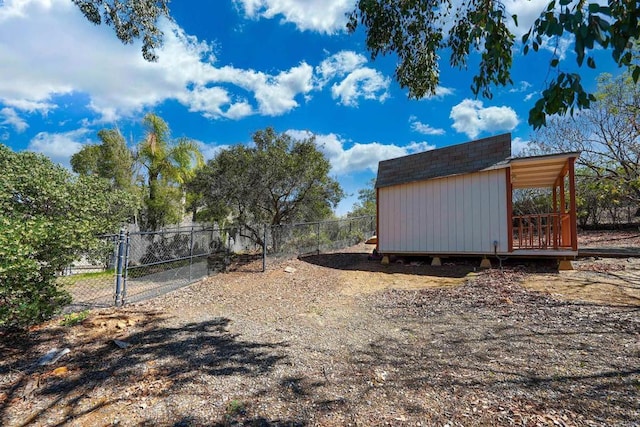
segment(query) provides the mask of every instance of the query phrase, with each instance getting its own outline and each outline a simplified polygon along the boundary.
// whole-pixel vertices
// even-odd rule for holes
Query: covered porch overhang
[[[575,161],[580,156],[579,152],[565,153],[509,159],[507,170],[507,207],[510,224],[508,228],[509,238],[509,252],[516,253],[520,252],[547,251],[558,254],[563,253],[568,254],[577,253],[577,217],[575,183]],[[513,215],[513,190],[534,188],[552,189],[552,203],[551,212],[521,215]]]

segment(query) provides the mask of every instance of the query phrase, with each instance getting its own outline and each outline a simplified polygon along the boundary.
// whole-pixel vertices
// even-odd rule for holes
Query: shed
[[[385,255],[424,255],[439,256],[454,255],[577,256],[577,232],[574,164],[580,153],[574,152],[528,157],[511,158],[511,134],[503,134],[495,136],[379,162],[376,184],[377,210],[377,251]],[[550,212],[513,215],[513,191],[521,188],[549,188],[553,194]]]

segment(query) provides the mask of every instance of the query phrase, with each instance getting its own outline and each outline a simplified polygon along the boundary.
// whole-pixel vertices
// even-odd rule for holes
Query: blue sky
[[[514,86],[495,89],[493,99],[475,98],[469,89],[478,55],[471,55],[468,72],[449,68],[447,52],[441,54],[441,83],[435,97],[412,101],[393,79],[395,57],[389,56],[370,61],[362,32],[350,35],[345,32],[346,13],[353,9],[354,0],[220,0],[204,2],[173,1],[170,5],[175,22],[161,22],[166,38],[157,63],[147,63],[142,57],[139,44],[121,45],[110,28],[89,24],[70,0],[0,0],[0,141],[16,150],[40,151],[65,166],[82,145],[96,141],[98,130],[117,126],[133,145],[142,138],[141,117],[153,110],[167,121],[174,137],[187,137],[198,141],[206,158],[211,158],[221,148],[240,143],[250,143],[252,132],[270,126],[299,138],[314,133],[318,145],[332,163],[332,173],[349,195],[336,210],[338,214],[346,213],[357,199],[357,192],[375,175],[378,161],[505,132],[512,132],[514,153],[526,145],[532,131],[527,122],[528,112],[552,75],[547,64],[554,48],[565,59],[564,71],[576,69],[571,39],[548,41],[540,52],[522,56],[522,46],[517,43],[513,71]],[[548,1],[510,1],[505,1],[509,13],[518,15],[520,27],[513,30],[519,36],[527,30]],[[598,71],[580,70],[587,90],[596,89],[595,76],[604,71],[619,73],[605,52],[597,52]]]

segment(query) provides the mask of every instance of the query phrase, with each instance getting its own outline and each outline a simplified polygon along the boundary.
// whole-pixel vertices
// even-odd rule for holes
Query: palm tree
[[[155,230],[169,222],[180,220],[183,209],[184,185],[194,177],[196,170],[204,164],[204,159],[195,142],[185,138],[172,141],[167,123],[161,117],[149,112],[144,118],[143,122],[147,130],[144,140],[139,144],[137,160],[146,169],[149,191],[145,201],[147,207],[146,224],[148,229]]]

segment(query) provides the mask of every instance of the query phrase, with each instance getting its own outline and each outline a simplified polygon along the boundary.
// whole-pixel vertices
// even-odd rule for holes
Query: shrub
[[[95,236],[102,233],[115,231],[131,214],[136,200],[121,191],[110,191],[108,181],[94,177],[77,178],[61,166],[54,164],[44,156],[28,152],[16,153],[0,143],[0,207],[0,328],[23,328],[49,318],[70,301],[69,295],[55,284],[55,275],[81,255],[97,245],[98,240]]]

